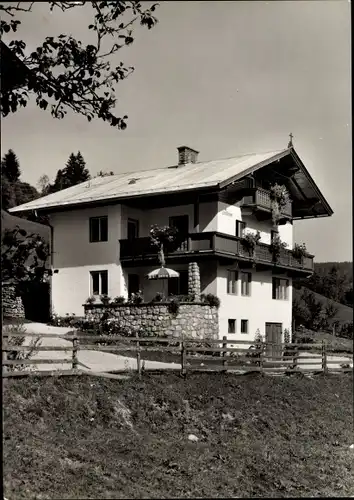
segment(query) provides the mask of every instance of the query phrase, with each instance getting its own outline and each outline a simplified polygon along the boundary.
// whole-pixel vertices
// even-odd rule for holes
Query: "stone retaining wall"
[[[118,321],[121,327],[125,329],[142,329],[148,332],[153,336],[163,336],[180,337],[182,334],[187,337],[192,338],[211,339],[218,338],[218,311],[216,307],[211,307],[207,304],[195,303],[181,303],[177,314],[170,313],[166,303],[160,303],[158,304],[146,304],[132,305],[128,304],[104,306],[100,304],[84,305],[86,320],[94,319],[101,316],[105,311],[109,311],[110,316]]]
[[[25,319],[25,312],[21,297],[17,296],[15,288],[13,285],[2,284],[2,313],[4,318],[18,318]]]

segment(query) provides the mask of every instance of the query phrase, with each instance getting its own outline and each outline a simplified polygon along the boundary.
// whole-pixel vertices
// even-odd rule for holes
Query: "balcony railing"
[[[262,188],[255,188],[251,194],[244,196],[243,201],[242,199],[241,207],[253,207],[257,209],[271,211],[272,207],[272,202],[270,192]],[[281,214],[287,217],[292,217],[292,203],[289,201],[285,206],[280,209]]]
[[[283,250],[276,262],[270,249],[270,245],[260,243],[256,245],[254,255],[250,255],[250,253],[244,246],[240,238],[225,234],[216,232],[191,233],[177,251],[166,255],[167,258],[176,258],[180,256],[205,255],[205,254],[222,256],[245,261],[254,261],[255,263],[267,265],[307,271],[313,271],[313,257],[304,257],[301,259],[296,259],[290,250]],[[150,237],[127,240],[120,240],[120,259],[122,263],[133,262],[137,262],[141,263],[157,259],[157,249],[151,244]]]

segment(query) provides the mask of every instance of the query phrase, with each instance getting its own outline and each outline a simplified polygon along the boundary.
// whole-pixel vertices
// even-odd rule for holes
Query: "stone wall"
[[[146,304],[132,305],[128,304],[118,305],[110,305],[105,307],[100,304],[84,305],[85,311],[85,318],[90,320],[101,316],[105,311],[109,311],[110,316],[118,321],[122,328],[127,329],[142,329],[148,332],[152,336],[164,336],[179,337],[183,335],[189,338],[194,338],[209,339],[218,338],[218,309],[205,304],[197,303],[180,303],[178,313],[174,314],[170,312],[166,303],[160,303],[158,304]]]
[[[21,297],[16,295],[15,287],[12,285],[2,284],[2,313],[4,318],[18,318],[25,319],[25,312]]]

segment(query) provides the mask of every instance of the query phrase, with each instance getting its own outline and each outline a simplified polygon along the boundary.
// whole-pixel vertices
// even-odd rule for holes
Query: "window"
[[[230,294],[237,294],[237,288],[238,272],[233,270],[228,270],[227,283],[227,293]]]
[[[276,230],[271,230],[271,243],[272,243],[275,236],[278,235],[278,231]]]
[[[128,219],[127,234],[128,240],[132,240],[139,237],[139,221],[137,220],[132,219]]]
[[[140,278],[138,274],[128,274],[128,297],[130,297],[133,293],[135,294],[139,292],[140,284]]]
[[[234,319],[228,319],[228,333],[231,334],[235,334],[236,332],[236,320]]]
[[[103,242],[108,241],[108,216],[103,216],[101,217],[94,217],[90,218],[89,222],[90,232],[90,242]]]
[[[91,273],[90,271],[91,279],[91,295],[107,295],[108,293],[108,271],[92,271]]]
[[[241,295],[244,296],[250,296],[251,294],[251,273],[247,272],[241,272],[240,275],[241,273],[240,279],[241,277]]]
[[[236,228],[235,233],[236,231],[236,237],[240,237],[240,238],[244,236],[244,232],[246,227],[246,223],[238,220],[236,220]]]
[[[277,278],[273,278],[272,283],[272,298],[278,300],[288,300],[288,294],[289,280],[285,279]]]
[[[242,319],[241,322],[241,333],[246,334],[248,333],[248,320]]]
[[[168,295],[188,295],[188,271],[186,270],[181,270],[183,271],[179,271],[180,276],[177,278],[173,278],[168,280]]]

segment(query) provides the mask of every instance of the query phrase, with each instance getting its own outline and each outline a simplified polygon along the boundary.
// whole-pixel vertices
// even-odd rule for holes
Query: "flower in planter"
[[[290,200],[289,193],[284,185],[279,185],[277,183],[270,187],[271,206],[272,212],[272,219],[275,226],[277,225],[280,219],[280,213],[282,208],[287,205]]]
[[[124,296],[117,296],[119,297],[115,297],[113,301],[113,304],[117,305],[121,305],[125,303],[126,300]]]
[[[303,257],[309,257],[309,254],[306,247],[305,243],[301,243],[303,244],[295,244],[293,249],[292,250],[292,254],[294,258],[300,261],[301,261]]]
[[[282,250],[286,249],[287,245],[287,243],[281,241],[279,234],[275,234],[271,243],[270,248],[271,252],[273,255],[274,260],[277,261],[282,251]]]
[[[101,302],[104,306],[108,306],[111,300],[111,299],[108,295],[104,294],[105,295],[101,295],[100,298]]]
[[[241,241],[242,245],[248,250],[250,256],[253,258],[255,254],[255,249],[261,238],[260,232],[256,230],[256,233],[251,232],[247,232],[244,236]]]
[[[128,301],[130,303],[136,305],[141,304],[143,301],[143,294],[141,290],[140,290],[136,293],[132,293]]]
[[[86,303],[86,304],[90,305],[96,302],[96,298],[95,296],[91,296],[87,298]]]

